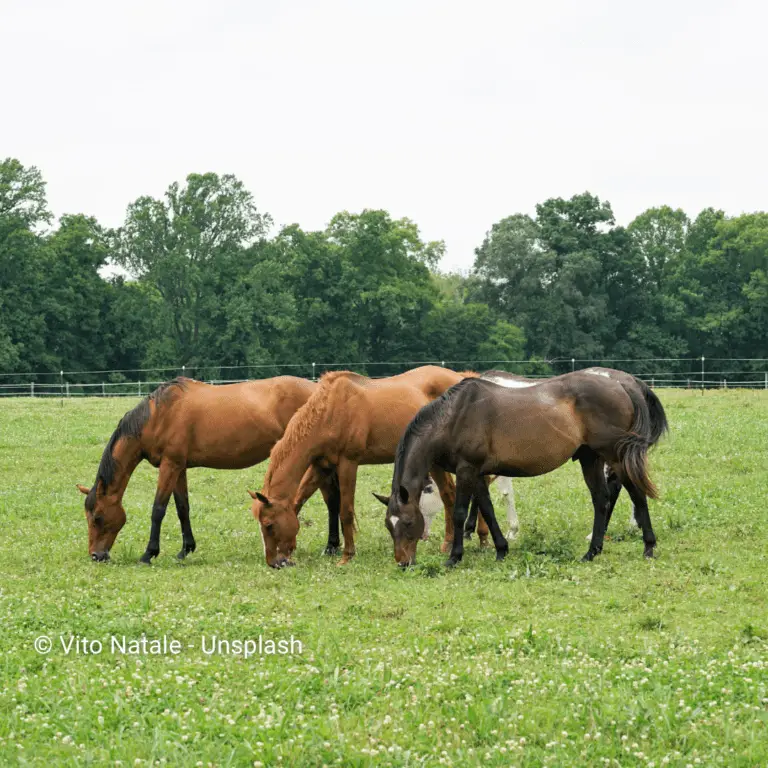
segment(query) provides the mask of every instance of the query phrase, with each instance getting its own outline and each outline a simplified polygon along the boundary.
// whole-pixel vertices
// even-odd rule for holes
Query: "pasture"
[[[321,554],[326,537],[325,509],[319,494],[305,507],[294,569],[267,569],[246,488],[260,488],[266,465],[243,471],[189,470],[191,518],[199,549],[182,564],[174,559],[182,539],[172,503],[163,526],[160,557],[149,567],[136,564],[147,543],[156,470],[141,464],[124,495],[128,520],[106,565],[89,561],[83,500],[74,483],[92,484],[101,452],[119,418],[137,400],[7,400],[0,408],[0,764],[231,766],[711,765],[754,766],[768,764],[768,396],[763,392],[660,391],[672,432],[651,455],[651,469],[663,495],[649,506],[658,541],[657,560],[644,561],[641,535],[628,528],[629,502],[623,493],[608,531],[604,553],[591,564],[580,563],[592,519],[591,503],[577,463],[542,478],[514,481],[521,529],[504,563],[470,541],[461,566],[445,571],[439,518],[413,569],[397,569],[382,507],[370,492],[388,493],[392,467],[362,467],[357,487],[358,555],[343,569]],[[205,653],[200,638],[296,640],[304,647],[293,655]],[[110,652],[109,637],[142,638],[178,640],[183,651],[156,655]],[[64,652],[59,637],[103,641],[102,653]],[[38,654],[32,644],[39,635],[53,638],[49,654]]]

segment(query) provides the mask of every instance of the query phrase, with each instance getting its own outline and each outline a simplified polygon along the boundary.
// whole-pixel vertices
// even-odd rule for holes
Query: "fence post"
[[[106,395],[105,382],[102,382],[102,396],[105,397]]]
[[[69,382],[66,382],[66,397],[69,398],[70,398],[70,387]]]
[[[572,367],[572,372],[576,371],[575,370],[575,358],[573,358],[571,359]]]
[[[445,367],[445,361],[443,361],[445,360],[441,361],[441,367]]]
[[[687,388],[690,389],[691,389],[691,380],[689,377],[687,380]]]
[[[723,379],[723,388],[727,390],[727,379]]]
[[[651,388],[654,388],[655,386],[655,378],[652,377],[651,382]]]
[[[312,380],[315,381],[316,381],[316,363],[313,362],[312,365]]]
[[[63,374],[63,370],[60,370],[60,397],[62,398],[62,402],[61,403],[63,407],[64,387]]]
[[[33,399],[34,397],[34,382],[30,382],[30,394]]]
[[[141,380],[139,379],[137,383],[138,396],[141,397]]]
[[[184,377],[186,376],[185,369],[186,367],[184,363],[182,366],[182,377]]]
[[[701,358],[701,388],[702,394],[704,393],[704,389],[705,367],[705,358],[703,355]]]

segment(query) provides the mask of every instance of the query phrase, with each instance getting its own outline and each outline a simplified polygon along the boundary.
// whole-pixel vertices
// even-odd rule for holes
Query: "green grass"
[[[663,497],[650,508],[659,543],[656,561],[644,561],[641,537],[627,527],[628,501],[621,497],[602,556],[590,564],[579,563],[591,525],[590,503],[578,466],[570,464],[549,476],[515,482],[522,533],[504,563],[470,542],[462,565],[447,573],[442,565],[440,525],[418,552],[419,565],[405,573],[396,568],[381,506],[369,491],[387,492],[391,467],[363,468],[357,485],[358,557],[345,569],[321,555],[327,527],[319,495],[308,506],[293,569],[268,570],[245,488],[260,486],[265,466],[241,472],[189,471],[192,522],[199,549],[182,565],[174,560],[182,539],[172,505],[164,523],[161,555],[151,568],[135,564],[146,544],[156,472],[142,464],[124,497],[128,518],[108,565],[89,562],[81,496],[73,485],[92,482],[102,448],[130,400],[0,401],[0,764],[121,765],[481,765],[700,765],[755,766],[768,764],[768,504],[768,396],[760,392],[661,392],[673,430],[651,461]],[[186,646],[179,655],[143,656],[65,655],[59,646],[43,657],[31,645],[37,636],[74,636],[105,641],[111,635],[173,637]],[[297,637],[303,644],[302,654],[248,658],[201,653],[201,635],[226,639]]]

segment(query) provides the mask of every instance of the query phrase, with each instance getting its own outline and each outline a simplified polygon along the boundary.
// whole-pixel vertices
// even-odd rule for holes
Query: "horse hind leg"
[[[501,494],[506,503],[507,539],[515,539],[519,531],[519,522],[517,513],[513,486],[511,477],[499,476],[498,483],[498,487]]]
[[[634,515],[642,531],[644,544],[644,556],[647,558],[654,558],[654,549],[656,545],[656,538],[653,531],[646,496],[643,492],[626,478],[623,482],[632,500],[634,507]]]
[[[609,504],[605,523],[606,531],[609,524],[616,504],[622,488],[622,484],[617,474],[606,461],[603,470],[605,476],[609,499]],[[592,537],[592,532],[586,536],[586,541],[591,541]],[[632,507],[631,522],[634,520],[634,504]]]
[[[173,492],[173,496],[182,533],[182,548],[176,557],[181,561],[189,554],[195,551],[196,544],[192,530],[189,513],[190,509],[187,483],[186,468],[180,472],[175,488]]]
[[[593,503],[594,513],[593,530],[588,551],[583,557],[583,561],[589,561],[602,552],[605,530],[607,523],[610,500],[604,469],[604,464],[598,455],[591,451],[583,451],[579,458],[584,479],[590,491]]]

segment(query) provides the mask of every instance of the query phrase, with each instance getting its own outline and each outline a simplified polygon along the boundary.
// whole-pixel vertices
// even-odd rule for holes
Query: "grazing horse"
[[[462,531],[470,502],[474,495],[489,526],[499,560],[505,556],[509,546],[497,523],[484,476],[494,474],[515,477],[537,476],[552,471],[571,459],[578,459],[592,496],[594,511],[593,538],[584,559],[589,561],[601,552],[610,501],[603,465],[607,463],[628,492],[634,504],[643,533],[646,557],[652,557],[656,541],[648,512],[647,497],[655,498],[657,493],[647,471],[647,453],[654,436],[666,430],[666,418],[661,403],[650,389],[644,397],[639,386],[584,372],[576,372],[540,382],[532,387],[511,389],[477,378],[469,378],[452,387],[440,398],[421,409],[408,426],[398,446],[385,524],[393,538],[397,563],[404,566],[413,563],[423,519],[418,506],[425,476],[433,465],[456,474],[456,500],[454,506],[454,530]],[[463,536],[456,535],[447,565],[456,565],[463,557]]]
[[[583,370],[586,373],[612,379],[638,389],[641,395],[645,398],[650,408],[654,408],[654,400],[649,397],[650,389],[646,383],[623,371],[600,367],[593,367]],[[532,379],[492,369],[482,374],[481,378],[509,388],[527,388],[540,383],[543,379]],[[499,478],[499,488],[506,501],[508,530],[507,538],[514,538],[519,528],[511,478]],[[622,486],[616,475],[606,463],[604,469],[609,491],[610,502],[606,523],[606,528],[609,523]],[[478,513],[478,502],[473,499],[465,529],[465,537],[469,539],[474,531]],[[662,419],[655,422],[660,424],[660,429],[654,432],[651,438],[651,446],[655,445],[666,430],[666,421]],[[633,504],[630,513],[629,524],[639,528]],[[591,541],[591,533],[586,538]]]
[[[172,493],[184,538],[179,560],[194,551],[196,546],[190,522],[186,472],[188,467],[235,469],[247,468],[266,459],[296,410],[306,402],[317,387],[315,383],[297,377],[283,376],[270,379],[216,386],[185,378],[179,378],[161,385],[121,419],[104,450],[94,486],[76,486],[85,496],[85,513],[89,530],[89,554],[94,561],[109,560],[109,552],[126,519],[122,498],[133,471],[144,458],[160,470],[153,507],[150,540],[140,562],[148,563],[159,554],[161,525]],[[306,483],[313,491],[320,482]]]
[[[319,382],[319,388],[291,420],[282,439],[273,448],[262,492],[249,492],[253,498],[252,511],[261,527],[267,564],[278,568],[290,564],[290,558],[296,546],[299,521],[292,505],[308,468],[314,465],[319,474],[335,468],[338,482],[336,503],[329,503],[329,534],[326,552],[335,553],[339,546],[339,517],[343,533],[344,547],[340,565],[346,564],[355,554],[354,533],[355,529],[354,498],[358,465],[364,464],[385,464],[394,462],[396,448],[405,428],[419,410],[462,379],[463,375],[438,366],[424,366],[396,376],[374,380],[348,371],[326,373]],[[446,511],[446,522],[451,521],[455,494],[453,480],[441,469],[428,467],[421,480],[431,473],[437,485]],[[455,537],[452,527],[446,533],[445,550]],[[419,537],[423,531],[423,517],[420,516]]]

